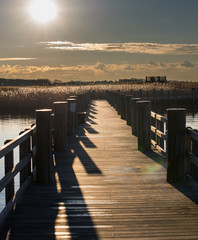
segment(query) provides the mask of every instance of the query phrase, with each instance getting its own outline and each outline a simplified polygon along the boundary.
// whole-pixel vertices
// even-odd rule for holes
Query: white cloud
[[[148,54],[177,55],[198,54],[198,44],[170,44],[148,43],[137,43],[133,42],[123,43],[75,43],[67,41],[56,41],[52,42],[41,42],[41,44],[45,44],[48,49],[53,49],[69,51],[94,51],[115,52],[120,52],[135,53]]]
[[[0,61],[23,61],[34,60],[38,58],[0,58]]]
[[[113,80],[121,78],[125,78],[138,77],[143,78],[147,75],[167,75],[169,79],[174,79],[197,80],[198,72],[198,62],[193,62],[193,63],[186,61],[183,63],[168,63],[154,62],[152,61],[146,64],[126,64],[128,63],[120,64],[107,64],[98,62],[93,65],[60,66],[56,67],[48,66],[23,66],[18,64],[16,65],[0,65],[0,73],[1,77],[10,78],[25,78],[29,79],[36,78],[44,78],[66,80],[101,80],[105,79],[109,80]]]

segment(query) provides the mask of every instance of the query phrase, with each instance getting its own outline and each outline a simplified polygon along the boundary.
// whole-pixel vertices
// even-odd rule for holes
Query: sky
[[[0,0],[0,78],[17,78],[30,79],[47,78],[51,80],[77,81],[115,80],[127,78],[142,78],[159,75],[167,76],[167,80],[198,81],[198,16],[197,12],[198,6],[198,0],[39,0],[40,5],[33,11],[31,5],[35,0]],[[47,16],[55,14],[55,18],[41,22],[35,14],[41,11],[42,17],[50,11],[49,7],[52,1],[54,5],[52,9],[57,11],[51,12]],[[43,1],[44,9],[40,6]]]

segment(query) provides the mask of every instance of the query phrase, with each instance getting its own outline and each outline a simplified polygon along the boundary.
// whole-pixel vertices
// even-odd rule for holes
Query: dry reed
[[[131,90],[136,91],[142,90],[143,91],[151,91],[154,89],[167,91],[175,88],[180,89],[185,89],[198,88],[198,83],[188,82],[169,82],[164,84],[158,83],[153,83],[131,84],[111,84],[99,85],[77,86],[67,86],[45,87],[4,87],[0,88],[0,113],[11,113],[15,112],[22,113],[33,113],[36,109],[45,108],[51,108],[54,101],[62,101],[67,99],[71,95],[76,95],[81,94],[86,92],[90,92],[92,98],[104,98],[106,90],[112,90],[116,91],[118,90],[127,94],[131,92]]]

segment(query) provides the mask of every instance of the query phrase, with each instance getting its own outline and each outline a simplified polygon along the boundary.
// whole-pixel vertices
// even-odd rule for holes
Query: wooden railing
[[[74,133],[74,129],[78,124],[76,120],[79,111],[81,118],[90,101],[90,94],[89,92],[76,96],[71,96],[64,101],[58,102],[54,102],[54,114],[51,109],[44,109],[36,110],[36,124],[29,129],[21,132],[19,136],[13,140],[7,140],[2,148],[0,148],[0,159],[4,157],[5,159],[5,176],[0,181],[0,192],[5,189],[5,200],[6,206],[0,213],[0,226],[7,215],[13,208],[15,204],[31,181],[33,176],[36,183],[43,184],[47,184],[51,182],[52,168],[52,149],[55,151],[66,151],[67,136],[72,136]],[[14,185],[14,178],[18,173],[20,176],[19,190],[15,192]],[[14,167],[14,149],[19,147],[19,161]]]
[[[120,114],[122,119],[125,120],[128,125],[132,127],[132,135],[137,136],[138,150],[145,152],[151,150],[151,143],[167,159],[167,181],[171,183],[183,182],[187,173],[194,179],[198,181],[198,131],[186,128],[186,108],[173,108],[167,109],[167,118],[151,111],[151,102],[149,98],[145,100],[143,91],[139,91],[139,94],[126,95],[119,92],[109,91],[107,94],[107,99],[112,106],[117,110],[118,114]],[[197,89],[192,89],[190,96],[191,96],[194,101],[197,97]],[[177,96],[177,91],[175,90],[172,95],[176,100]],[[165,92],[161,91],[162,100]],[[155,89],[152,95],[156,95]],[[182,90],[182,99],[185,98],[183,94]],[[170,91],[168,91],[170,98]]]
[[[156,113],[151,111],[151,143],[162,155],[166,157],[166,147],[167,135],[166,130],[167,118]]]
[[[18,137],[13,140],[7,140],[2,148],[0,148],[0,158],[5,158],[5,175],[0,181],[0,192],[5,188],[5,198],[6,206],[3,210],[0,215],[0,223],[4,219],[8,212],[10,212],[18,198],[19,198],[26,188],[30,182],[32,178],[33,170],[34,172],[35,163],[36,147],[35,142],[36,126],[34,125],[29,129],[21,133]],[[19,190],[15,193],[14,186],[14,177],[18,174],[20,174],[20,186]],[[15,148],[19,147],[19,152],[20,154],[19,161],[14,167],[14,155],[13,153]]]
[[[189,127],[187,128],[186,129],[186,161],[185,166],[186,174],[187,174],[191,177],[197,181],[198,181],[198,131],[193,129]]]

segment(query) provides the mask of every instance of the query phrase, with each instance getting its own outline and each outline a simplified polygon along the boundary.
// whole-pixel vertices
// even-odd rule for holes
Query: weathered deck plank
[[[137,150],[137,138],[131,135],[131,130],[109,105],[106,101],[96,101],[91,104],[87,123],[84,128],[80,127],[75,138],[70,137],[70,143],[66,154],[58,152],[55,157],[54,176],[52,184],[48,185],[40,185],[32,184],[26,192],[22,201],[18,203],[15,210],[8,218],[0,232],[0,239],[12,239],[16,240],[29,239],[105,239],[152,239],[156,240],[185,239],[198,239],[198,190],[182,185],[173,186],[166,182],[166,170],[163,159],[155,153],[143,154]]]

